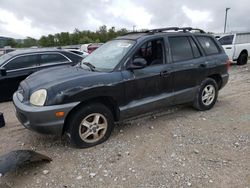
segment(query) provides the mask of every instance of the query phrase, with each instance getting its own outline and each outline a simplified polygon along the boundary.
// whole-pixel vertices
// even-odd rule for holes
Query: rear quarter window
[[[219,48],[212,37],[206,36],[198,36],[196,37],[200,44],[204,50],[206,54],[207,55],[211,55],[220,53],[220,49]]]

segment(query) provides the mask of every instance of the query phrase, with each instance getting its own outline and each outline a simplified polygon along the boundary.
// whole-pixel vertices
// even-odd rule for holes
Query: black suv
[[[217,100],[218,92],[228,81],[228,68],[230,63],[223,49],[214,37],[198,29],[186,28],[165,28],[136,33],[130,33],[106,43],[84,59],[79,66],[71,67],[61,67],[53,68],[33,74],[21,83],[19,88],[13,97],[18,119],[25,127],[42,133],[55,134],[67,133],[72,143],[82,148],[96,145],[108,139],[116,122],[167,106],[185,103],[192,104],[197,110],[208,110],[213,107]]]
[[[55,49],[46,49],[42,48],[40,49],[33,49],[17,50],[4,55],[0,57],[0,86],[1,90],[0,95],[0,102],[5,101],[11,100],[14,93],[17,90],[20,83],[23,80],[28,76],[36,71],[51,67],[62,65],[75,65],[82,61],[83,57],[67,51]]]

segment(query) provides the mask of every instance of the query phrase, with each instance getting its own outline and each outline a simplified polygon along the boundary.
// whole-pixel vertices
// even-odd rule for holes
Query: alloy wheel
[[[94,143],[98,141],[103,138],[107,130],[108,125],[107,120],[102,114],[98,113],[94,113],[90,114],[84,118],[79,127],[79,134],[81,138],[84,142],[90,143]]]
[[[212,85],[209,85],[205,86],[205,87],[202,92],[202,103],[207,106],[209,106],[214,101],[215,97],[215,87]]]

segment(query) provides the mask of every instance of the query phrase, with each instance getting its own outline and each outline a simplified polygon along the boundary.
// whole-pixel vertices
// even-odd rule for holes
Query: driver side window
[[[142,58],[146,60],[147,64],[147,66],[150,66],[162,64],[164,63],[164,44],[162,39],[158,39],[156,40],[148,41],[141,46],[137,51],[133,57],[133,61],[136,58]]]

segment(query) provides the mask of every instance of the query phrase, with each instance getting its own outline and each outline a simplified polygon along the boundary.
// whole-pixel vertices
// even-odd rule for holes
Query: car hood
[[[114,84],[121,81],[121,74],[117,72],[116,73],[102,72],[93,72],[79,67],[65,66],[62,67],[58,67],[46,69],[37,72],[31,75],[24,80],[21,84],[22,89],[24,90],[27,96],[25,97],[27,101],[30,95],[35,91],[41,89],[46,89],[48,94],[48,100],[47,104],[54,104],[58,97],[61,99],[70,93],[71,95],[80,91],[86,90],[90,88],[104,86],[108,84]],[[61,101],[56,101],[57,104]]]
[[[28,85],[29,89],[33,89],[42,88],[46,89],[54,86],[55,85],[74,79],[74,80],[80,78],[90,75],[90,74],[94,74],[94,72],[88,71],[84,69],[77,67],[67,66],[63,66],[61,67],[55,67],[47,69],[42,70],[32,74],[25,79],[24,82]]]

